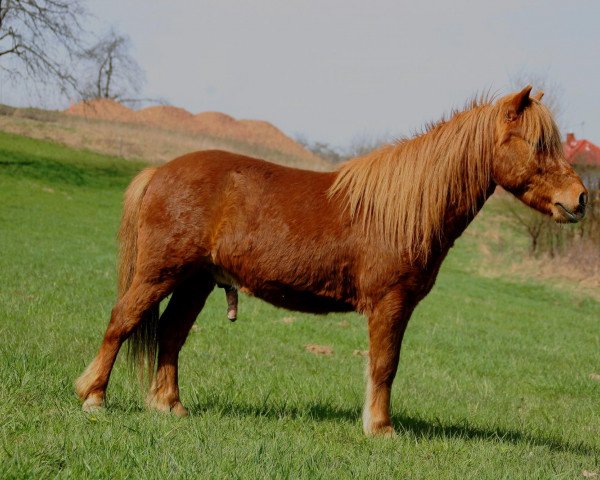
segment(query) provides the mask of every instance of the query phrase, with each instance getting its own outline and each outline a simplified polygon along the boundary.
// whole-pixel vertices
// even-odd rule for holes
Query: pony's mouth
[[[557,220],[560,223],[576,223],[580,221],[584,217],[585,213],[585,209],[578,209],[578,211],[572,211],[568,209],[558,201],[555,205],[560,213],[561,213],[562,217],[561,219]]]

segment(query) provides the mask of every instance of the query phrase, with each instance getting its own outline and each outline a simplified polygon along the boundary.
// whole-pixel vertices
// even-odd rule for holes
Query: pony
[[[533,96],[529,86],[499,99],[480,98],[409,139],[403,139],[343,164],[334,172],[305,171],[223,151],[205,151],[188,154],[157,167],[145,169],[134,178],[126,191],[119,235],[118,298],[97,355],[76,382],[76,390],[87,412],[103,406],[110,374],[122,343],[128,338],[132,363],[148,369],[151,375],[147,407],[181,416],[188,415],[180,400],[178,380],[178,355],[194,322],[215,285],[238,288],[279,307],[313,313],[357,311],[368,318],[369,353],[363,427],[365,434],[391,435],[390,397],[405,329],[415,307],[431,291],[443,259],[498,185],[526,204],[560,222],[577,222],[584,216],[588,194],[579,177],[564,158],[559,131],[548,108],[541,103],[542,91]],[[168,306],[159,317],[159,303],[171,294]]]

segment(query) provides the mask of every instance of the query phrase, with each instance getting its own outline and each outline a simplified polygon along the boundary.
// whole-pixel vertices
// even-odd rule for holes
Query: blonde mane
[[[340,167],[336,178],[329,191],[329,196],[344,195],[352,220],[361,223],[365,233],[395,249],[402,248],[411,261],[426,261],[434,244],[442,240],[445,218],[450,208],[458,212],[475,214],[491,183],[491,167],[495,146],[495,130],[502,100],[494,104],[489,99],[472,102],[466,110],[454,113],[450,119],[430,125],[426,131],[411,139],[404,139],[347,162]],[[522,114],[522,134],[538,148],[555,150],[557,142],[560,148],[560,137],[549,111],[535,99]]]

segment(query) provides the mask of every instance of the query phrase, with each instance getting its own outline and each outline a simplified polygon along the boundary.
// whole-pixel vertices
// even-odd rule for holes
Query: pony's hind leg
[[[110,320],[102,343],[96,356],[76,382],[76,390],[83,403],[83,411],[91,411],[101,407],[104,402],[105,393],[115,360],[122,344],[133,331],[153,309],[157,309],[161,299],[168,295],[172,284],[172,280],[164,280],[159,283],[153,283],[146,281],[142,281],[140,277],[136,276],[127,292],[117,303],[112,311]]]
[[[173,293],[168,305],[160,319],[158,333],[158,357],[157,368],[147,400],[148,407],[165,412],[170,411],[179,416],[186,416],[187,412],[180,400],[178,382],[178,361],[179,353],[196,318],[203,307],[208,296],[214,287],[214,281],[208,276],[195,276],[177,286]]]

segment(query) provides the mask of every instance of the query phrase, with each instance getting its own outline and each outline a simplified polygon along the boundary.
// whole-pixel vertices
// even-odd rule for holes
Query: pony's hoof
[[[87,413],[95,413],[103,410],[104,405],[104,401],[103,397],[95,395],[90,395],[83,403],[82,410]]]
[[[184,417],[189,415],[188,411],[182,404],[179,400],[172,402],[159,401],[155,398],[157,397],[153,397],[147,401],[148,408],[162,413],[171,413],[179,417]]]
[[[390,438],[395,437],[396,434],[394,428],[390,425],[375,425],[370,428],[365,430],[365,435],[370,436],[384,438]]]
[[[377,430],[372,434],[374,435],[383,438],[392,438],[396,436],[396,432],[392,426],[387,426]]]
[[[189,414],[188,410],[184,407],[180,401],[176,401],[171,407],[171,412],[175,415],[179,417],[185,417],[189,416]]]

